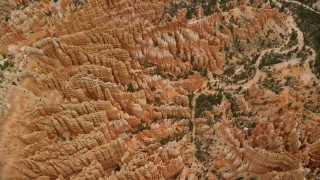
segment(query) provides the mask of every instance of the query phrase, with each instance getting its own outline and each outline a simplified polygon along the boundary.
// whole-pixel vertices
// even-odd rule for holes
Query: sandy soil
[[[318,12],[320,9],[320,0],[317,0],[317,2],[313,4],[314,9],[315,7],[318,8]]]

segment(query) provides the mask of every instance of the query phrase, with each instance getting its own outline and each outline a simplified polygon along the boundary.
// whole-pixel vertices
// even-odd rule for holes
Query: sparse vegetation
[[[8,22],[11,18],[11,16],[10,15],[6,15],[5,17],[5,21]]]
[[[256,72],[256,67],[255,69],[254,64],[259,55],[255,55],[253,59],[246,56],[240,61],[238,61],[235,63],[230,64],[225,68],[224,73],[224,77],[223,77],[226,82],[233,83],[243,83],[248,81],[248,80],[253,78]],[[245,82],[240,82],[240,81],[244,81]]]
[[[184,134],[179,134],[181,135],[177,135],[173,137],[170,136],[164,139],[161,139],[160,142],[161,145],[165,145],[169,142],[173,141],[177,141],[181,140],[184,136]]]
[[[130,92],[134,92],[134,89],[132,83],[128,84],[128,86],[127,91]]]
[[[233,114],[234,117],[238,116],[237,115],[238,109],[239,109],[236,102],[236,98],[229,93],[225,93],[224,96],[225,94],[226,99],[228,99],[228,100],[231,104],[231,110]]]
[[[185,72],[185,73],[182,78],[185,79],[186,79],[190,76],[194,74],[194,71],[190,71],[192,70]]]
[[[191,110],[193,108],[192,104],[193,96],[194,98],[194,93],[193,92],[189,94],[188,93],[189,107]]]
[[[232,66],[232,65],[228,67],[224,70],[224,75],[231,76],[235,73],[235,66]]]
[[[318,99],[314,100],[309,100],[304,104],[304,108],[312,112],[316,113],[320,113],[320,105],[318,102],[317,104],[317,100],[319,103],[320,99],[319,97]]]
[[[193,123],[190,119],[188,123],[189,131],[190,132],[194,131],[193,130]]]
[[[147,122],[146,124],[142,123],[141,123],[139,127],[137,127],[134,131],[133,129],[132,134],[136,134],[144,130],[146,130],[150,129],[150,126]]]
[[[298,43],[298,39],[297,38],[298,36],[297,31],[293,30],[290,36],[290,38],[288,44],[285,46],[288,48],[292,47]]]
[[[163,71],[165,70],[160,70],[162,69],[158,66],[156,66],[153,73],[150,74],[154,75],[158,75],[165,79],[167,79],[172,80],[176,78],[174,75],[168,72]],[[149,65],[152,66],[154,66],[149,64],[149,63],[144,64],[148,67]]]
[[[216,175],[215,176],[219,179],[223,178],[222,177],[222,173],[216,170],[211,170],[212,173]]]
[[[53,16],[52,15],[51,11],[47,9],[47,10],[44,11],[45,14],[49,17]]]
[[[286,55],[274,53],[270,52],[272,53],[267,53],[263,56],[259,65],[259,69],[263,68],[261,67],[269,66],[280,63],[287,57]]]
[[[280,84],[280,80],[278,80],[271,76],[271,77],[269,76],[261,82],[262,87],[266,88],[272,91],[277,94],[281,93],[283,89],[282,85]]]
[[[9,67],[13,67],[14,65],[14,61],[8,60],[6,61],[1,65],[0,63],[0,68],[2,71]]]
[[[287,2],[283,2],[283,5],[288,8],[296,15],[295,18],[297,24],[299,28],[303,31],[305,42],[305,44],[312,47],[316,50],[317,56],[316,60],[314,64],[314,69],[317,74],[318,78],[320,78],[320,30],[319,32],[320,26],[320,14],[318,14],[310,10],[299,5]]]
[[[237,38],[233,38],[233,46],[237,52],[238,51],[240,53],[244,52],[245,49],[243,45],[239,39]],[[232,28],[227,28],[230,29]]]
[[[6,59],[6,58],[13,59],[15,57],[14,54],[2,54],[3,58]]]
[[[197,137],[195,140],[195,145],[197,150],[196,151],[195,155],[198,160],[202,162],[203,162],[209,157],[209,153],[207,151],[203,151],[201,147],[201,143],[199,139]]]
[[[297,0],[297,1],[307,5],[310,6],[311,6],[318,1],[316,0]]]
[[[313,53],[311,51],[307,51],[305,48],[305,46],[303,46],[302,50],[297,53],[297,58],[298,58],[301,60],[300,63],[301,68],[305,62],[310,54]]]
[[[193,71],[195,71],[199,72],[201,76],[206,77],[207,77],[208,69],[209,68],[199,68],[195,66],[193,66]]]
[[[316,59],[314,65],[315,70],[317,73],[318,78],[320,78],[320,54]]]
[[[221,93],[217,93],[219,94],[214,94],[206,95],[202,94],[197,98],[196,102],[195,113],[195,117],[197,118],[201,116],[204,111],[211,111],[213,106],[215,105],[219,105],[221,102],[223,97]]]
[[[87,0],[74,0],[74,2],[73,0],[71,4],[70,2],[70,4],[72,8],[71,14],[72,13],[73,13],[80,9],[82,9],[84,5],[89,1]]]
[[[202,7],[204,15],[204,16],[208,16],[212,14],[215,10],[214,6],[216,5],[217,1],[217,0],[198,0],[192,0],[190,4],[188,4],[187,11],[186,17],[187,19],[191,19],[193,16],[198,17],[198,7]]]
[[[227,3],[231,1],[232,0],[221,0],[220,3],[220,4],[222,11],[227,11],[232,7],[227,6]]]
[[[163,103],[161,103],[161,99],[159,95],[156,95],[154,102],[155,105],[159,106]]]
[[[4,78],[4,73],[3,73],[7,68],[14,67],[15,62],[12,60],[14,57],[14,55],[6,54],[1,55],[4,56],[2,57],[6,59],[7,58],[9,59],[5,61],[4,60],[3,64],[0,64],[0,83],[4,80],[5,76]],[[15,81],[14,84],[11,85],[15,85]]]
[[[121,170],[121,167],[119,165],[116,165],[115,169],[114,167],[114,171],[116,171],[116,172]]]
[[[243,180],[245,178],[241,176],[236,178],[234,179],[236,180]]]
[[[240,72],[242,73],[236,74],[234,75],[233,80],[234,78],[233,82],[238,82],[242,80],[245,80],[253,78],[256,72],[256,68],[254,66],[250,65],[244,65],[244,70]]]
[[[298,81],[295,77],[289,76],[287,76],[285,77],[286,81],[284,85],[287,86],[291,87],[295,86],[298,82]]]
[[[256,122],[254,121],[252,122],[239,122],[241,123],[237,124],[237,128],[240,129],[247,128],[246,135],[246,139],[252,135],[252,131],[256,126]]]
[[[222,118],[222,117],[221,113],[220,115],[215,115],[214,118],[215,122],[220,122]]]
[[[191,2],[187,3],[184,1],[178,2],[180,3],[175,2],[171,2],[171,3],[169,6],[165,7],[164,12],[160,20],[163,18],[164,14],[170,14],[171,17],[174,17],[177,13],[179,9],[187,8],[186,17],[188,19],[192,19],[194,15],[196,17],[200,16],[199,15],[198,12],[198,8],[201,7],[202,7],[204,16],[208,16],[215,12],[215,6],[217,2],[217,0],[199,0],[201,1],[195,0],[191,0]]]

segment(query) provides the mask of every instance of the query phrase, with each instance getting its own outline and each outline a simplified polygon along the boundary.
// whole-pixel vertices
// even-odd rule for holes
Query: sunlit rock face
[[[319,113],[303,109],[302,99],[306,98],[302,85],[287,87],[279,94],[272,93],[259,85],[260,80],[241,89],[226,89],[230,85],[217,79],[223,76],[230,65],[268,48],[277,47],[286,42],[286,38],[289,34],[286,14],[261,2],[231,1],[225,4],[212,6],[209,15],[204,5],[199,6],[191,18],[188,14],[193,1],[180,2],[143,0],[139,1],[127,0],[95,0],[72,2],[65,0],[32,2],[7,2],[5,10],[9,16],[3,16],[0,29],[0,53],[15,55],[9,60],[15,62],[4,74],[7,79],[2,82],[4,107],[1,111],[0,134],[0,179],[170,179],[206,178],[213,179],[233,179],[239,177],[267,179],[295,179],[314,178],[320,161],[320,144]],[[201,94],[208,95],[208,101],[199,111]],[[209,94],[222,95],[220,100],[210,98]],[[299,67],[290,65],[291,70]],[[14,7],[21,4],[20,10]],[[309,105],[316,110],[317,106]],[[215,100],[220,102],[212,105]]]

